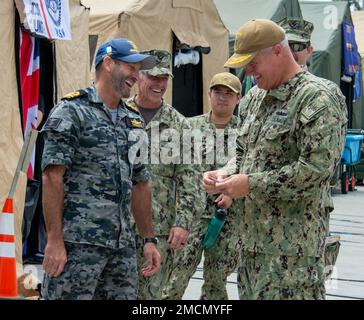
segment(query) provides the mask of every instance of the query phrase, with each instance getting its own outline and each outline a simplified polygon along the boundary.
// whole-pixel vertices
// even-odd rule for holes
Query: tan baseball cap
[[[273,46],[284,40],[285,36],[285,31],[273,21],[265,19],[255,19],[249,21],[242,26],[240,28],[236,34],[234,49],[235,53],[228,59],[224,66],[231,68],[241,68],[248,64],[260,50]]]
[[[218,85],[222,85],[227,87],[236,93],[241,93],[242,86],[241,85],[240,79],[234,75],[228,72],[222,72],[224,73],[219,73],[213,76],[212,80],[211,80],[209,88],[213,88],[213,87]]]

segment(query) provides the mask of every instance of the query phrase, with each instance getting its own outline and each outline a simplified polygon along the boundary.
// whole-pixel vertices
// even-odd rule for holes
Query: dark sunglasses
[[[308,43],[290,43],[289,45],[290,49],[294,52],[298,52],[302,51],[306,49],[310,46],[310,45],[309,41]]]

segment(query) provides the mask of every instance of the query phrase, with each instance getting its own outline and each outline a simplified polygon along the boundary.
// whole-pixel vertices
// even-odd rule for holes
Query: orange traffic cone
[[[2,213],[0,213],[0,298],[14,298],[18,297],[18,292],[16,270],[15,245],[14,220],[13,198],[7,198],[3,208]]]

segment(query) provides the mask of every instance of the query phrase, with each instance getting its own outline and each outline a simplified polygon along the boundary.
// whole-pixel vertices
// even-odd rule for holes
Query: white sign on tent
[[[69,11],[69,5],[68,0],[23,0],[25,17],[24,25],[31,33],[51,39],[67,40],[71,40],[70,16]]]

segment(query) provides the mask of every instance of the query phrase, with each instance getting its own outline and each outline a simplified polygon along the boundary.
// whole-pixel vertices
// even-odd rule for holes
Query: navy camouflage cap
[[[135,44],[131,41],[125,38],[118,38],[107,41],[100,45],[96,54],[95,63],[96,68],[103,60],[106,56],[110,56],[111,58],[119,60],[124,62],[133,63],[141,62],[142,64],[141,69],[148,69],[152,68],[156,65],[156,61],[155,57],[145,54],[141,54]]]
[[[289,19],[285,18],[279,22],[279,25],[285,30],[288,41],[293,42],[309,42],[311,38],[311,35],[313,31],[314,27],[312,23],[302,19]]]
[[[153,56],[156,60],[156,65],[152,68],[148,70],[144,71],[149,75],[153,76],[164,75],[169,75],[173,78],[173,74],[171,70],[171,55],[168,51],[164,50],[162,50],[152,49],[154,50],[144,51],[141,53]]]

